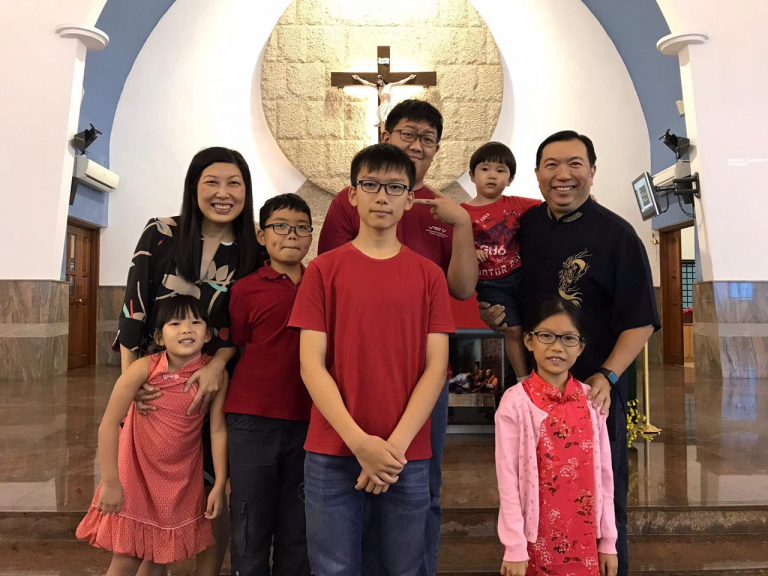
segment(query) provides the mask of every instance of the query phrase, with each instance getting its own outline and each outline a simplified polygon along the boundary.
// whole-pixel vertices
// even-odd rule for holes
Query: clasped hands
[[[371,435],[365,434],[357,444],[351,448],[362,469],[355,486],[356,491],[365,489],[368,493],[379,494],[386,492],[390,486],[398,481],[399,476],[407,462],[404,454],[405,449],[397,446],[398,442],[391,437],[387,440]]]

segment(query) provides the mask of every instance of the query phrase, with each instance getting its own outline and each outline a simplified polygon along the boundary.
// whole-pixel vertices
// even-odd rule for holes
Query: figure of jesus
[[[391,101],[391,89],[395,86],[401,86],[414,79],[417,75],[413,74],[399,81],[386,84],[382,76],[378,74],[377,79],[375,84],[363,79],[356,74],[352,74],[352,78],[357,81],[366,86],[377,88],[380,102],[377,112],[378,122],[374,125],[383,129],[388,115],[394,106]]]

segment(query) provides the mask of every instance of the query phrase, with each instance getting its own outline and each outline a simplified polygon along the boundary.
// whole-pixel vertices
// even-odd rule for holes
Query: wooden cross
[[[364,72],[331,72],[331,86],[341,88],[348,86],[358,86],[362,85],[351,77],[354,74],[367,81],[375,84],[380,74],[386,84],[400,81],[412,75],[415,76],[407,85],[436,86],[437,82],[436,76],[436,72],[390,72],[390,46],[379,46],[377,49],[377,57],[378,70],[376,73]],[[382,103],[380,96],[378,102],[380,107]],[[379,141],[381,141],[381,131],[379,131]]]

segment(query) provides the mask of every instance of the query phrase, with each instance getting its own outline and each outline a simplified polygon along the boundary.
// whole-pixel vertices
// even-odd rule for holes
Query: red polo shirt
[[[435,264],[404,246],[396,256],[382,261],[368,257],[348,243],[313,260],[308,267],[288,325],[327,334],[327,368],[337,385],[345,405],[353,419],[366,433],[387,439],[401,419],[413,391],[424,370],[428,333],[455,333],[445,277]],[[315,406],[313,406],[305,449],[312,452],[341,456],[353,455],[341,438]],[[427,459],[431,456],[430,423],[428,419],[405,453],[409,460]]]
[[[446,274],[450,263],[452,248],[453,227],[436,220],[430,211],[431,206],[415,204],[410,210],[405,212],[397,227],[397,235],[400,242],[412,250],[438,265]],[[337,194],[330,206],[323,224],[318,243],[318,254],[323,254],[352,240],[357,236],[359,229],[359,215],[357,209],[349,202],[349,186]],[[434,199],[434,195],[425,187],[414,191],[414,199]]]
[[[224,407],[225,412],[255,415],[289,420],[308,421],[310,416],[311,399],[301,379],[299,357],[299,331],[287,327],[299,286],[288,277],[273,270],[267,262],[263,267],[234,284],[230,297],[231,336],[235,345],[246,346],[244,355],[237,363]]]

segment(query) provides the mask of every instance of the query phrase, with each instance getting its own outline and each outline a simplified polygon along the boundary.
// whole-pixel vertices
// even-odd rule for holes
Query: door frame
[[[679,365],[683,365],[685,361],[684,346],[684,333],[682,313],[672,314],[671,294],[673,289],[680,291],[678,296],[682,312],[682,273],[681,269],[682,255],[680,250],[675,257],[676,261],[675,265],[680,271],[680,275],[677,281],[673,280],[670,268],[670,260],[673,256],[669,252],[669,244],[672,234],[678,234],[678,246],[682,248],[679,238],[680,230],[693,226],[694,222],[684,222],[657,231],[659,235],[659,245],[661,296],[661,313],[663,349],[663,363],[678,365],[674,360],[675,353],[679,354]],[[673,338],[675,333],[679,333],[679,338]],[[678,330],[673,330],[673,326]]]
[[[88,365],[94,365],[96,361],[97,327],[99,296],[98,298],[100,263],[100,227],[85,221],[70,216],[67,220],[67,225],[77,227],[88,231],[92,233],[91,251],[90,257],[91,271],[90,275],[89,292],[92,296],[92,300],[89,306],[88,325]]]

